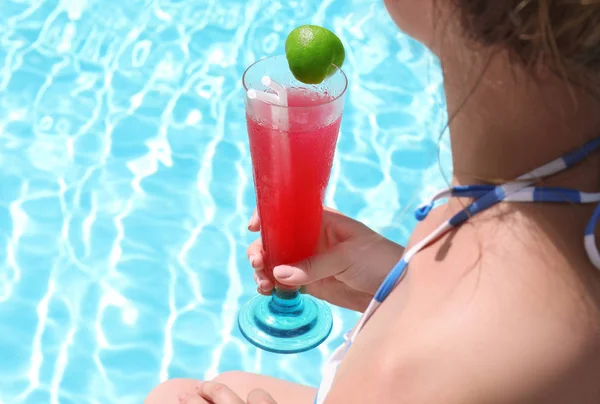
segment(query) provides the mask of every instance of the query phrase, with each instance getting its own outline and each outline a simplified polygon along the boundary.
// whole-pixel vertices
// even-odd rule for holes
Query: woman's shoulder
[[[512,220],[505,217],[501,219],[476,221],[443,238],[418,254],[411,262],[407,276],[373,316],[353,346],[356,372],[375,376],[371,383],[380,384],[391,383],[397,387],[405,402],[495,402],[562,403],[566,402],[591,403],[600,402],[600,389],[591,375],[600,374],[600,288],[596,273],[577,252],[569,253],[552,238],[540,235],[524,220]],[[379,364],[372,368],[365,363],[369,361]],[[369,353],[365,357],[359,350]]]

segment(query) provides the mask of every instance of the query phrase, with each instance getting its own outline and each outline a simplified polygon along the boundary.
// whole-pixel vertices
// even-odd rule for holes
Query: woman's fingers
[[[277,404],[273,397],[265,391],[261,389],[255,389],[248,394],[247,400],[247,404]]]
[[[264,252],[262,248],[262,244],[260,239],[256,239],[248,248],[247,251],[248,259],[255,272],[254,278],[258,288],[259,293],[266,295],[270,295],[274,285],[264,272]]]
[[[205,404],[209,403],[216,404],[277,404],[273,397],[265,391],[261,389],[256,389],[250,392],[247,398],[246,403],[230,389],[226,386],[220,383],[214,382],[204,382],[198,388],[197,386],[196,394],[187,393],[180,395],[179,400],[180,404]]]
[[[264,269],[264,252],[262,247],[262,243],[260,239],[257,239],[248,247],[247,252],[248,259],[252,267],[256,270],[260,270]]]
[[[248,229],[253,232],[257,232],[260,231],[260,221],[258,215],[257,210],[255,209],[251,217],[248,225]]]
[[[347,217],[339,212],[329,208],[324,208],[323,219],[323,239],[326,245],[319,250],[330,249],[304,261],[289,265],[278,266],[274,270],[274,276],[281,283],[292,286],[302,286],[328,277],[337,275],[343,272],[351,266],[353,261],[347,256],[351,251],[344,252],[339,248],[332,247],[352,237],[372,231],[361,223]],[[259,292],[266,295],[270,294],[274,286],[272,281],[264,274],[265,264],[263,247],[260,238],[251,244],[247,251],[249,262],[255,270],[255,279]],[[255,209],[248,227],[252,231],[260,231],[260,222]]]
[[[216,382],[209,381],[203,383],[197,388],[197,392],[199,396],[209,401],[214,404],[246,404],[241,398],[230,389],[226,386],[220,383]]]
[[[338,275],[352,266],[353,261],[352,252],[345,248],[337,248],[335,247],[330,250],[291,265],[282,265],[275,267],[273,272],[276,280],[286,285],[293,286],[297,286],[306,285],[325,278]]]
[[[254,279],[257,286],[257,291],[261,294],[267,296],[271,295],[274,286],[272,282],[267,278],[263,271],[256,271]]]

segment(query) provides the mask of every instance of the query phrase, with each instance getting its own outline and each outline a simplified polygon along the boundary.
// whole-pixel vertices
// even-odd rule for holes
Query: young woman
[[[246,404],[452,403],[600,403],[600,257],[595,239],[600,210],[599,200],[600,182],[600,0],[386,0],[387,9],[400,28],[430,48],[442,61],[450,123],[454,189],[448,203],[430,211],[426,206],[418,211],[421,222],[415,229],[406,250],[337,212],[327,211],[324,216],[324,236],[319,254],[304,262],[274,269],[277,280],[290,285],[307,285],[307,292],[338,305],[366,312],[347,343],[335,353],[319,390],[257,375],[233,372],[206,383],[182,379],[167,381],[150,393],[147,404],[187,403]],[[260,242],[254,243],[248,251],[260,289],[266,293],[273,287],[264,277]],[[249,229],[258,232],[260,225],[254,216]]]

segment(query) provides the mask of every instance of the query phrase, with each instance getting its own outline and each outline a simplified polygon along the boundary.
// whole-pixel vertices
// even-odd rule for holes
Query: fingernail
[[[185,404],[191,396],[191,394],[189,393],[181,393],[180,395],[179,393],[178,399],[180,404]]]
[[[274,273],[275,277],[281,279],[285,279],[289,278],[293,275],[294,269],[288,266],[279,266],[274,268]]]
[[[253,214],[250,219],[248,224],[248,228],[252,227],[252,226],[255,222],[256,215]]]
[[[259,290],[260,288],[263,292],[267,292],[266,285],[267,285],[267,281],[265,280],[259,280],[258,284]]]
[[[253,267],[254,267],[254,261],[256,260],[256,256],[255,255],[251,255],[249,258],[250,265]]]

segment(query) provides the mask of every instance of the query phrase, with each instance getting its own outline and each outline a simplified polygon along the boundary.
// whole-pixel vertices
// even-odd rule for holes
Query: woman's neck
[[[454,181],[459,184],[491,183],[508,181],[576,148],[593,138],[600,136],[600,103],[556,77],[549,74],[534,81],[529,74],[511,64],[506,55],[497,54],[487,59],[473,52],[453,58],[443,58],[446,98],[451,121],[450,127],[453,161]],[[600,191],[600,153],[596,153],[583,163],[547,181],[547,185],[566,186],[584,191]]]

